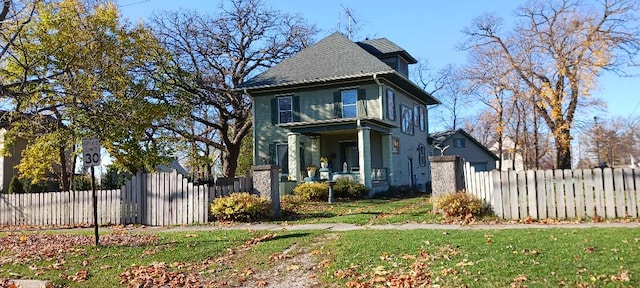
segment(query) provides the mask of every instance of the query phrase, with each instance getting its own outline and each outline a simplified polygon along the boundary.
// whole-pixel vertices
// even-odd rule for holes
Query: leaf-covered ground
[[[640,283],[640,240],[637,228],[603,228],[569,229],[552,229],[460,230],[410,230],[406,231],[366,230],[337,232],[323,231],[192,231],[136,234],[126,230],[101,236],[101,247],[94,247],[92,236],[79,234],[51,234],[39,232],[13,233],[0,237],[0,278],[18,277],[47,279],[60,286],[81,287],[93,286],[126,287],[413,287],[604,287],[637,287]],[[0,287],[10,287],[9,281],[0,279]]]

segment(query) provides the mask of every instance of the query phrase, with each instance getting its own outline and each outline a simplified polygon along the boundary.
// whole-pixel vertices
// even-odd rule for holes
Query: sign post
[[[95,138],[86,138],[82,140],[83,155],[83,159],[84,167],[91,167],[91,174],[92,182],[91,180],[93,203],[94,229],[95,239],[95,243],[97,247],[99,244],[98,224],[97,209],[97,198],[96,194],[95,173],[95,166],[99,166],[101,161],[101,156],[100,151],[101,149],[99,139],[94,137]]]

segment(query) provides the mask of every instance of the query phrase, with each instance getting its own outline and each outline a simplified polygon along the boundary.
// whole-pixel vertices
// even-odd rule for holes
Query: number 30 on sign
[[[83,156],[83,160],[85,168],[86,167],[99,166],[101,161],[100,143],[98,138],[86,138],[82,140]]]

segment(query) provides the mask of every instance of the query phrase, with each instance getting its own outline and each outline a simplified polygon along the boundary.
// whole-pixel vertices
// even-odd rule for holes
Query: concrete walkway
[[[401,224],[371,225],[361,225],[338,223],[304,224],[294,224],[296,225],[282,224],[261,223],[253,224],[238,224],[226,226],[213,225],[195,226],[177,226],[157,227],[135,228],[132,230],[141,231],[174,232],[191,231],[241,230],[293,231],[300,230],[325,230],[332,231],[371,230],[474,230],[519,229],[542,229],[565,228],[573,229],[596,228],[640,228],[640,222],[632,222],[628,223],[616,222],[609,223],[573,223],[551,224],[476,224],[466,225],[444,224],[421,224],[417,223]]]

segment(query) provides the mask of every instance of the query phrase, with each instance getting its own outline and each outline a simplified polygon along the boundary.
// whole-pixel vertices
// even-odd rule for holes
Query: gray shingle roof
[[[383,62],[337,31],[313,45],[302,50],[293,56],[270,68],[261,74],[241,84],[238,88],[255,88],[290,85],[335,80],[377,74],[394,73],[394,69]]]
[[[389,55],[389,56],[396,55],[400,55],[407,60],[409,64],[414,64],[418,61],[413,57],[406,51],[402,48],[386,38],[381,38],[379,39],[369,39],[355,43],[367,51],[371,54],[377,57],[383,57]]]
[[[489,155],[495,159],[499,159],[499,157],[497,156],[485,146],[478,141],[472,136],[462,129],[452,129],[448,130],[429,133],[428,138],[428,145],[434,145],[438,143],[442,143],[446,141],[452,137],[458,132],[465,136],[473,142],[483,150]]]
[[[459,130],[452,129],[450,130],[440,131],[429,133],[428,138],[429,136],[429,142],[437,143],[441,143],[445,141],[454,135]]]

